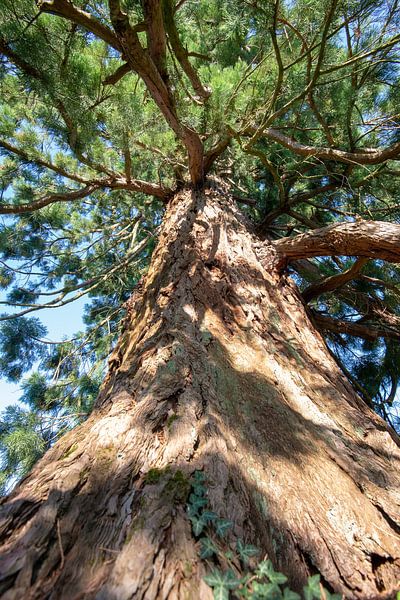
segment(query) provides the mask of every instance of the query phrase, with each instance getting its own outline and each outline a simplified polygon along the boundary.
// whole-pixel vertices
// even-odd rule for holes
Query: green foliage
[[[18,381],[23,373],[27,371],[32,367],[36,360],[43,356],[44,351],[43,344],[40,343],[40,338],[46,334],[46,329],[37,318],[32,318],[20,317],[15,319],[3,322],[0,329],[0,374],[4,376],[11,381]]]
[[[39,425],[39,420],[36,414],[25,410],[17,406],[9,406],[4,412],[0,421],[0,445],[1,449],[0,460],[0,493],[5,493],[14,482],[28,473],[31,468],[47,447],[46,440],[41,431]]]
[[[199,539],[199,557],[206,562],[210,570],[203,580],[213,589],[214,600],[228,600],[232,598],[251,600],[317,600],[341,600],[342,596],[338,594],[332,594],[321,585],[319,574],[310,576],[301,596],[286,586],[287,578],[284,574],[275,570],[271,561],[265,558],[259,562],[255,562],[255,557],[260,554],[259,549],[253,545],[244,543],[240,538],[236,538],[235,551],[230,550],[226,551],[226,544],[221,537],[221,533],[219,529],[222,523],[224,534],[233,527],[233,523],[219,517],[215,513],[208,510],[207,491],[204,472],[196,470],[192,478],[192,492],[189,497],[187,508],[188,516],[191,522],[193,535]],[[226,565],[227,561],[231,568],[222,570],[218,565]]]
[[[145,482],[150,485],[153,485],[158,483],[165,473],[165,470],[158,469],[156,468],[151,468],[147,473],[145,478]]]

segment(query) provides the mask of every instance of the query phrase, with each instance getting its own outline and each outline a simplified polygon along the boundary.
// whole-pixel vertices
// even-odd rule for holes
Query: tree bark
[[[394,432],[360,400],[336,365],[307,316],[294,283],[276,271],[275,248],[258,245],[250,227],[220,183],[202,191],[182,191],[168,205],[158,245],[145,281],[132,297],[124,331],[111,358],[109,372],[93,413],[84,424],[64,436],[41,460],[26,479],[3,502],[0,527],[0,592],[2,600],[49,599],[55,600],[210,599],[213,593],[202,580],[208,566],[201,561],[185,508],[191,473],[203,469],[211,510],[235,523],[224,542],[233,548],[238,538],[259,547],[290,580],[292,586],[299,590],[310,573],[321,572],[324,585],[352,599],[393,598],[400,576],[399,441]]]
[[[400,262],[400,225],[383,221],[361,221],[354,222],[343,222],[334,224],[292,237],[281,238],[273,243],[276,250],[284,254],[287,259],[293,260],[319,256],[325,256],[342,255],[364,257],[374,259],[379,259],[395,263]]]

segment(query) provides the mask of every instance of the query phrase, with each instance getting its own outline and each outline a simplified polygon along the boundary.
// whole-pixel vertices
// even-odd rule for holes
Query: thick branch
[[[0,214],[21,214],[36,211],[50,204],[61,202],[66,202],[84,198],[88,196],[100,186],[88,185],[87,186],[79,190],[72,192],[49,194],[33,202],[21,205],[7,204],[0,204]]]
[[[63,168],[59,166],[49,162],[39,157],[34,158],[29,156],[25,151],[18,147],[13,145],[8,142],[4,140],[0,139],[0,148],[4,148],[9,154],[14,154],[20,158],[25,162],[42,167],[46,168],[56,173],[61,176],[80,183],[88,183],[88,180],[76,174],[68,172]]]
[[[357,259],[351,267],[342,273],[326,278],[306,288],[302,294],[303,298],[307,303],[315,297],[328,292],[338,289],[356,277],[359,272],[368,260],[365,256]]]
[[[162,0],[144,0],[143,5],[146,26],[147,38],[147,45],[148,51],[163,80],[166,81],[167,77],[166,60],[166,36],[164,24],[162,5]]]
[[[39,0],[37,3],[40,11],[56,15],[64,18],[74,23],[83,27],[118,51],[122,51],[122,48],[118,39],[113,31],[92,16],[88,13],[76,7],[68,0],[46,0],[48,1]]]
[[[284,146],[296,154],[305,157],[314,157],[323,160],[330,160],[343,163],[366,165],[370,165],[379,164],[391,159],[400,159],[400,141],[384,149],[365,149],[353,152],[349,152],[337,149],[305,145],[273,128],[268,128],[263,131],[263,135],[272,140]]]
[[[207,174],[211,168],[213,164],[226,149],[229,145],[231,141],[231,137],[227,136],[224,136],[211,148],[205,153],[204,160],[204,173]]]
[[[392,262],[400,262],[400,225],[379,221],[358,221],[350,223],[345,222],[335,224],[292,237],[287,237],[273,242],[274,247],[289,260],[311,257],[340,255],[366,257],[373,259],[380,259]]]
[[[104,184],[104,187],[111,189],[123,189],[134,192],[138,192],[159,198],[162,200],[167,201],[173,192],[170,188],[166,188],[160,185],[145,181],[136,179],[129,181],[122,179],[115,179]]]
[[[104,86],[109,85],[114,85],[127,74],[131,72],[131,68],[128,63],[123,63],[120,67],[119,66],[115,72],[104,79],[103,84]]]
[[[88,196],[97,189],[106,188],[113,190],[119,189],[134,192],[139,192],[148,195],[157,197],[166,202],[172,193],[172,189],[161,187],[163,186],[140,180],[133,180],[129,181],[121,178],[97,183],[92,183],[79,190],[68,192],[49,194],[42,197],[37,200],[30,203],[18,205],[12,204],[0,204],[0,214],[20,214],[32,212],[40,209],[50,204],[61,202],[67,202],[81,199]]]
[[[319,313],[313,312],[312,315],[313,320],[317,328],[325,331],[329,331],[337,333],[350,335],[363,338],[368,340],[373,341],[381,337],[393,339],[400,339],[400,330],[388,329],[381,327],[376,327],[369,325],[364,325],[343,320],[335,319],[331,317],[323,315]]]
[[[109,0],[110,16],[115,31],[121,44],[124,55],[127,61],[143,80],[153,99],[161,111],[169,125],[183,143],[188,152],[190,176],[193,184],[197,185],[202,183],[204,177],[203,158],[203,145],[197,133],[180,121],[176,112],[171,91],[162,77],[156,66],[146,50],[142,48],[136,31],[130,25],[128,17],[122,11],[118,0]]]
[[[164,5],[164,20],[170,43],[173,51],[183,70],[190,81],[197,95],[204,99],[208,98],[210,95],[210,90],[204,87],[196,71],[189,61],[189,54],[182,44],[175,24],[174,13],[175,9],[171,0],[165,0]]]

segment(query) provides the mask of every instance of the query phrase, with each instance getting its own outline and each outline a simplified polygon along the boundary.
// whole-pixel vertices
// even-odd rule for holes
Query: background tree
[[[192,536],[183,513],[191,474],[197,468],[211,484],[210,507],[234,521],[234,533],[261,547],[298,588],[309,574],[320,570],[327,587],[354,598],[392,597],[399,571],[398,477],[393,467],[398,457],[396,398],[399,381],[399,317],[400,207],[398,187],[400,148],[398,121],[399,8],[397,2],[226,2],[222,0],[54,1],[3,0],[0,34],[1,74],[0,142],[3,221],[0,232],[2,304],[18,310],[2,315],[0,372],[11,381],[22,380],[24,408],[8,408],[1,423],[2,485],[4,492],[47,450],[51,450],[5,506],[6,561],[3,597],[49,597],[55,580],[57,598],[70,597],[72,579],[82,597],[110,598],[207,596],[202,562],[195,556],[196,512]],[[90,299],[85,308],[85,331],[60,344],[50,343],[34,311],[59,307],[84,296]],[[77,535],[76,506],[88,517],[101,488],[116,507],[99,513],[107,523]],[[111,435],[107,419],[119,408],[133,419],[128,428],[122,416]],[[147,561],[131,564],[122,549],[131,546],[147,556]],[[37,553],[19,556],[32,538]],[[96,401],[111,347],[108,376]],[[144,539],[139,523],[148,523],[151,541]],[[102,431],[100,449],[92,436],[93,427]],[[295,469],[300,454],[307,477]],[[321,509],[320,486],[329,505]],[[280,358],[273,368],[256,366]],[[157,539],[156,531],[168,531],[168,539]],[[324,336],[337,368],[317,332]],[[143,279],[158,239],[149,274]],[[314,446],[318,465],[307,454]],[[98,549],[95,558],[81,546]],[[48,528],[43,512],[52,509]],[[188,426],[198,419],[195,435]],[[259,469],[271,463],[268,476]],[[372,407],[389,425],[372,415]],[[259,407],[268,396],[271,407]],[[79,422],[80,428],[61,436]],[[126,432],[136,430],[135,442]],[[245,444],[239,431],[248,431]]]

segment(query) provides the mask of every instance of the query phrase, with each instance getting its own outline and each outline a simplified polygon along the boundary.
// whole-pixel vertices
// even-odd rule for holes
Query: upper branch
[[[147,38],[147,45],[150,56],[158,70],[163,80],[166,81],[167,77],[166,58],[166,50],[167,46],[162,7],[162,0],[143,0],[143,8],[145,19]]]
[[[83,27],[118,51],[122,51],[122,48],[118,39],[112,30],[103,24],[88,13],[74,6],[70,0],[38,0],[37,4],[40,11],[56,15],[64,18],[74,23]]]
[[[26,204],[17,205],[11,204],[0,204],[0,214],[21,214],[36,211],[50,204],[61,202],[73,201],[74,200],[81,199],[88,196],[100,186],[88,185],[81,189],[71,192],[48,194],[37,200]]]
[[[362,338],[373,341],[381,337],[392,339],[400,339],[400,331],[397,329],[392,329],[381,326],[374,326],[361,324],[340,319],[335,319],[317,312],[313,312],[312,317],[317,328],[326,331],[330,331],[336,333],[346,334]]]
[[[169,125],[184,145],[188,154],[189,170],[192,182],[195,186],[203,182],[204,176],[204,151],[203,144],[197,132],[190,128],[181,121],[177,113],[171,89],[154,62],[148,51],[142,47],[136,31],[130,24],[127,16],[121,9],[119,0],[109,0],[110,17],[117,37],[120,42],[123,55],[129,65],[141,77],[155,102]],[[152,49],[157,61],[160,57],[160,46],[154,42]],[[157,3],[152,3],[154,11],[158,14]],[[148,34],[154,36],[155,32],[151,30]]]
[[[61,176],[80,183],[89,183],[88,179],[84,178],[77,174],[71,172],[40,157],[32,157],[22,149],[16,146],[11,144],[5,140],[0,139],[0,149],[2,148],[12,155],[16,155],[25,162],[51,170]]]
[[[170,43],[173,51],[183,70],[189,79],[195,91],[200,97],[204,99],[208,98],[211,92],[208,88],[204,87],[196,71],[189,60],[189,54],[182,43],[175,23],[174,14],[175,9],[171,0],[166,0],[164,3],[164,20]]]
[[[391,159],[400,159],[400,141],[384,149],[365,149],[353,152],[349,152],[333,148],[327,148],[307,145],[303,144],[273,128],[268,128],[263,131],[263,135],[272,140],[284,146],[299,156],[308,157],[314,157],[321,160],[330,160],[344,163],[366,165],[370,165],[379,164]]]
[[[148,31],[151,41],[150,52],[141,45],[137,32],[143,28],[141,23],[138,27],[132,27],[126,14],[122,11],[119,0],[109,0],[109,12],[114,32],[91,15],[74,6],[70,0],[39,0],[38,5],[41,11],[57,15],[73,22],[83,27],[107,43],[121,53],[128,66],[122,67],[117,76],[123,75],[128,71],[128,67],[139,75],[144,82],[151,96],[171,128],[184,145],[188,153],[190,177],[194,185],[200,184],[204,177],[204,151],[202,142],[197,132],[186,125],[180,120],[175,108],[172,93],[167,81],[163,77],[154,61],[159,63],[162,59],[163,49],[163,44],[159,44],[155,38],[155,30]],[[153,8],[149,12],[154,16],[155,11],[159,16],[159,3],[154,0],[149,1],[146,6]]]
[[[350,223],[346,222],[334,224],[292,237],[287,237],[273,242],[274,247],[289,260],[309,257],[341,255],[366,257],[385,260],[391,262],[400,262],[400,225],[379,221],[359,221]]]
[[[315,297],[328,292],[336,290],[352,280],[356,277],[363,266],[368,262],[368,258],[362,257],[357,259],[351,267],[343,272],[324,279],[311,285],[305,289],[302,295],[305,302],[308,302]]]

